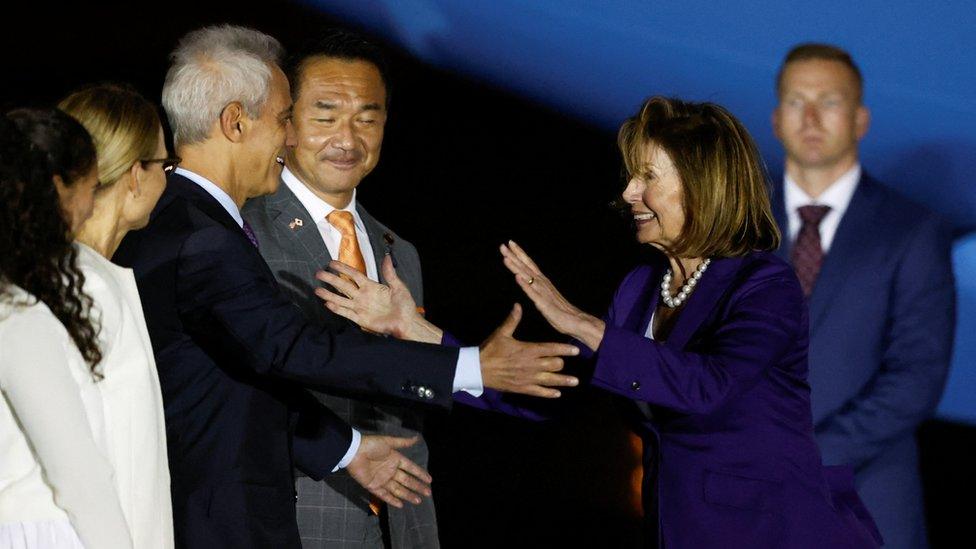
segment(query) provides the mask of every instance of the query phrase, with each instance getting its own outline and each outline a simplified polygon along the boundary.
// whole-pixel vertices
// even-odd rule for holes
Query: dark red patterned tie
[[[797,208],[799,216],[803,222],[792,249],[791,259],[805,296],[810,296],[822,265],[824,255],[819,230],[819,226],[822,220],[831,208],[827,206],[808,205]]]

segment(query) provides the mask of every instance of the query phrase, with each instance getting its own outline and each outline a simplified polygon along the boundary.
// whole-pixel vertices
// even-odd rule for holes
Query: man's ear
[[[240,102],[234,101],[225,106],[221,112],[219,121],[221,131],[225,138],[234,143],[240,143],[243,137],[243,127],[245,123],[245,115],[243,107]]]
[[[870,126],[870,120],[871,118],[869,109],[863,105],[859,105],[855,114],[855,128],[857,139],[860,140],[866,135]]]

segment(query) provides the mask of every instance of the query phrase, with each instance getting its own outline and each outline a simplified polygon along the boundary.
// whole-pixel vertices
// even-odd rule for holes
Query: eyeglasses
[[[173,157],[145,159],[139,161],[144,164],[161,163],[164,172],[168,173],[172,171],[180,164],[182,160],[180,157],[175,156]]]

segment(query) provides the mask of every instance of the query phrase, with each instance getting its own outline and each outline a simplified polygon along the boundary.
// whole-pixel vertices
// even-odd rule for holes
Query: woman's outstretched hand
[[[561,333],[577,339],[594,351],[598,348],[603,337],[605,326],[603,321],[582,311],[566,300],[523,249],[511,240],[506,244],[501,244],[500,249],[505,266],[514,274],[517,283],[552,327]]]
[[[386,285],[370,280],[366,275],[338,261],[331,261],[329,267],[336,272],[319,271],[316,275],[317,279],[330,285],[341,293],[336,293],[324,288],[317,288],[315,292],[329,310],[354,322],[366,330],[403,339],[439,344],[443,334],[441,330],[424,319],[419,313],[414,300],[407,287],[399,278],[392,264],[391,258],[387,254],[382,263],[383,278],[390,284]]]

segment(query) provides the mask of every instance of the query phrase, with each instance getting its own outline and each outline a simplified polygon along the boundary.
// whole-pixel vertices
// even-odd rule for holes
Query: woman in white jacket
[[[79,265],[85,276],[84,290],[94,301],[94,312],[101,325],[100,338],[104,379],[98,384],[104,403],[108,456],[115,470],[115,479],[122,508],[136,549],[167,549],[173,547],[172,515],[163,405],[153,352],[132,270],[113,264],[110,259],[127,231],[145,227],[152,210],[165,188],[165,170],[174,167],[179,160],[167,156],[161,123],[155,107],[135,91],[118,85],[99,85],[75,92],[61,102],[58,107],[78,120],[92,136],[98,156],[98,185],[95,191],[93,213],[78,232]]]
[[[92,196],[97,177],[93,144],[82,126],[65,114],[54,110],[20,110],[0,117],[0,393],[0,548],[54,549],[83,547],[115,549],[133,547],[108,462],[101,396],[97,385],[102,376],[98,328],[90,316],[91,300],[82,290],[84,279],[77,265],[77,250],[70,244],[73,233],[91,212]]]

